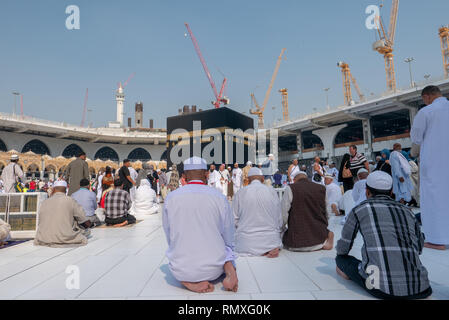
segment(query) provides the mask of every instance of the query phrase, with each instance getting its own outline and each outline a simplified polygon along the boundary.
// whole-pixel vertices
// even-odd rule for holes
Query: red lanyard
[[[203,182],[197,181],[192,181],[187,184],[189,185],[207,185]]]

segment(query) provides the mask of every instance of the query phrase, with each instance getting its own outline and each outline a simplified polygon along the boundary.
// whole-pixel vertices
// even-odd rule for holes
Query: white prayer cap
[[[274,157],[274,154],[269,154],[268,157]]]
[[[11,160],[18,160],[19,158],[20,157],[16,154],[15,154],[11,155],[10,161]]]
[[[67,186],[68,186],[66,181],[62,180],[56,180],[58,181],[54,182],[53,186],[56,187],[63,187],[67,188]]]
[[[254,167],[250,169],[248,173],[248,177],[259,176],[263,176],[262,170],[261,170],[258,168]]]
[[[375,171],[368,176],[366,184],[370,187],[374,189],[383,191],[387,191],[392,189],[393,181],[392,177],[388,174],[382,171]]]
[[[205,160],[199,157],[193,157],[184,161],[184,171],[201,170],[207,170],[207,164]]]
[[[250,161],[249,161],[245,164],[248,166],[252,166],[252,162]]]
[[[307,173],[298,169],[298,167],[295,167],[295,168],[290,174],[291,179],[296,179],[294,178],[300,174],[304,174],[303,175],[307,176]]]
[[[366,168],[362,168],[358,170],[357,175],[361,174],[362,173],[369,173],[368,170],[364,169]]]
[[[334,175],[333,177],[331,174],[327,174],[326,173],[325,178],[334,179]]]

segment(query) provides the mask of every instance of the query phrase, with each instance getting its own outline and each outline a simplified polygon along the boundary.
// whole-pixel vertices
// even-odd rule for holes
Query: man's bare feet
[[[279,257],[279,254],[280,250],[281,249],[277,248],[275,249],[274,249],[268,252],[263,256],[265,256],[269,258],[275,258]]]
[[[350,278],[342,271],[338,268],[338,267],[337,265],[336,270],[337,274],[346,280],[350,280]]]
[[[328,237],[324,246],[323,245],[323,250],[332,250],[334,245],[334,233],[330,231],[329,230]]]
[[[205,281],[197,283],[185,282],[181,282],[182,286],[183,285],[189,290],[193,292],[200,293],[208,293],[213,292],[215,287],[209,282],[208,281]]]
[[[430,243],[424,243],[424,247],[427,248],[437,250],[443,251],[447,249],[445,245],[438,245]]]
[[[124,221],[123,223],[119,224],[113,225],[114,228],[118,228],[123,227],[127,225],[128,225],[128,221]]]
[[[238,279],[237,275],[236,270],[230,261],[229,261],[225,263],[224,268],[224,269],[226,276],[223,282],[224,289],[227,291],[231,291],[236,292],[238,291]]]

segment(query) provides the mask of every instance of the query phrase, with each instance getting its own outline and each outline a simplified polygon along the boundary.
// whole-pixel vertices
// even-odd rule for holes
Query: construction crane
[[[250,109],[250,114],[259,116],[258,117],[258,128],[260,129],[264,129],[264,112],[268,102],[273,86],[279,70],[281,62],[282,62],[282,58],[286,50],[287,49],[283,48],[279,57],[278,58],[275,69],[273,74],[267,91],[265,97],[262,107],[260,107],[255,98],[254,94],[251,94],[252,100],[256,108],[257,109]]]
[[[87,109],[88,95],[88,89],[87,87],[86,92],[84,102],[83,112],[81,124],[81,127],[84,127],[85,125],[85,121]]]
[[[439,29],[439,34],[441,41],[442,53],[443,59],[443,63],[445,75],[445,79],[449,77],[449,26],[444,26]]]
[[[285,89],[280,89],[279,91],[281,94],[282,100],[283,120],[285,121],[289,121],[289,117],[288,102],[288,89],[284,88]]]
[[[352,94],[351,89],[351,82],[356,90],[360,100],[362,102],[366,101],[364,94],[361,91],[356,80],[352,74],[350,70],[350,68],[348,64],[344,62],[338,62],[336,65],[342,69],[343,79],[343,87],[345,102],[345,104],[349,106],[353,104]]]
[[[205,60],[202,54],[197,41],[189,25],[185,23],[187,29],[198,56],[200,60],[206,75],[212,88],[216,100],[211,102],[216,108],[220,108],[221,103],[228,105],[231,101],[226,97],[224,97],[224,93],[225,87],[228,79],[224,78],[220,92],[218,92],[214,81],[210,73]]]
[[[398,16],[399,0],[392,0],[392,4],[390,16],[390,22],[388,30],[386,30],[382,21],[381,17],[376,17],[379,26],[378,31],[379,37],[380,39],[373,44],[373,49],[383,55],[385,60],[386,77],[387,83],[387,87],[388,91],[392,92],[396,92],[396,82],[394,65],[393,52],[394,42]]]

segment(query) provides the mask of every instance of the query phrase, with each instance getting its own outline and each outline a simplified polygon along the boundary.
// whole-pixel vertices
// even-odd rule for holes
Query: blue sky
[[[0,15],[0,112],[12,112],[14,101],[12,91],[16,90],[24,94],[24,111],[26,115],[78,124],[81,122],[85,89],[89,88],[89,108],[93,109],[91,118],[96,126],[102,126],[115,119],[116,113],[114,91],[119,81],[124,81],[135,71],[135,76],[126,88],[126,117],[134,115],[134,102],[144,101],[144,124],[148,127],[148,119],[154,118],[156,127],[166,127],[166,117],[175,115],[181,106],[195,104],[204,109],[210,108],[213,94],[190,40],[184,36],[186,32],[183,22],[188,22],[196,36],[218,88],[222,80],[221,70],[228,78],[227,96],[231,99],[231,107],[240,112],[249,112],[251,91],[262,102],[278,56],[283,47],[287,48],[265,115],[267,123],[282,116],[279,88],[289,88],[290,116],[297,117],[318,110],[325,110],[324,88],[331,87],[329,96],[331,107],[343,105],[341,72],[335,64],[342,60],[348,62],[352,71],[365,95],[382,93],[386,88],[383,56],[371,50],[375,38],[374,31],[365,28],[365,9],[368,5],[382,3],[378,0],[318,0],[314,1],[292,0],[229,0],[225,1],[137,0],[122,1],[110,0],[45,0],[39,1],[3,0]],[[441,78],[443,71],[438,29],[441,25],[449,24],[449,0],[403,0],[400,4],[395,50],[395,58],[398,87],[406,87],[409,83],[408,65],[402,61],[407,57],[414,56],[413,72],[417,81],[422,81],[425,74]],[[66,15],[65,8],[69,5],[78,5],[81,12],[81,29],[69,31],[65,26]],[[386,0],[383,13],[388,23],[391,0]]]

